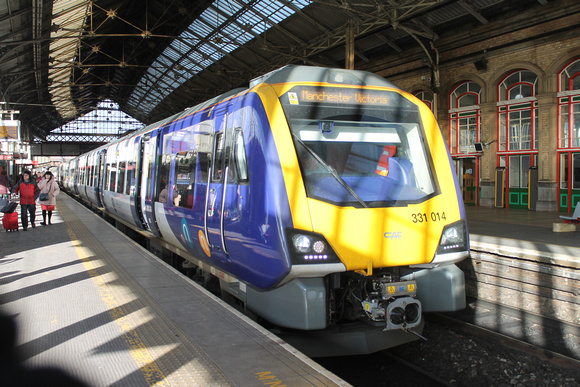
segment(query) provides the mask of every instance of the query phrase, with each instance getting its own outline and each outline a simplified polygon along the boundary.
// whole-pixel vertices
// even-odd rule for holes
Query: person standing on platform
[[[55,209],[56,200],[55,198],[60,192],[58,185],[54,179],[53,174],[48,170],[44,175],[40,182],[38,183],[38,187],[40,191],[40,195],[47,194],[47,200],[39,201],[42,209],[42,214],[43,220],[40,224],[44,226],[45,224],[52,225],[51,220],[52,214]],[[47,221],[47,214],[48,216],[48,224]]]
[[[7,176],[7,172],[3,169],[1,173],[0,171],[0,195],[10,194],[10,184],[9,180]]]
[[[39,190],[35,180],[30,171],[25,170],[22,175],[22,179],[15,186],[13,192],[15,194],[20,193],[21,217],[22,226],[24,231],[27,231],[28,225],[28,212],[30,215],[30,222],[32,227],[35,228],[35,223],[36,201],[39,195]]]

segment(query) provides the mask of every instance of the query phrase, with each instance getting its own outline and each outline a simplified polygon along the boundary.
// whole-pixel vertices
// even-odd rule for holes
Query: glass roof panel
[[[97,103],[96,109],[62,126],[51,131],[47,136],[47,141],[58,141],[87,142],[87,136],[110,135],[113,137],[107,141],[111,141],[129,131],[136,130],[142,128],[144,124],[125,113],[120,110],[118,104],[110,100],[104,100]],[[61,137],[64,134],[70,134],[66,138]],[[69,136],[71,134],[78,134],[78,136]]]
[[[262,0],[215,0],[182,34],[179,39],[175,40],[151,66],[135,88],[129,100],[129,105],[135,107],[143,103],[145,99],[149,102],[151,110],[176,88],[193,76],[203,70],[252,39],[293,14],[295,10],[285,5],[286,1]],[[167,81],[171,87],[158,88],[154,90],[147,90],[154,84],[159,84],[159,78],[167,76],[171,77],[171,81]],[[299,10],[310,4],[309,0],[293,0],[291,4]],[[185,73],[184,68],[190,70]],[[247,31],[251,28],[252,34]]]

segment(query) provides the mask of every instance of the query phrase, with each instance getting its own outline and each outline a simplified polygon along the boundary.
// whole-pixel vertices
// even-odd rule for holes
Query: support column
[[[481,129],[480,138],[482,143],[488,145],[484,146],[483,153],[480,158],[480,186],[481,192],[480,207],[493,207],[495,204],[495,172],[497,165],[497,148],[498,144],[497,131],[497,110],[495,101],[481,104],[480,103],[481,125]]]
[[[346,51],[345,56],[345,69],[354,69],[354,27],[352,21],[349,20],[346,25],[345,48]]]
[[[559,115],[558,112],[557,93],[545,93],[537,96],[538,102],[538,126],[537,130],[538,142],[538,201],[536,205],[536,211],[558,211],[557,185],[558,183],[557,158],[557,147],[558,135],[557,124]]]

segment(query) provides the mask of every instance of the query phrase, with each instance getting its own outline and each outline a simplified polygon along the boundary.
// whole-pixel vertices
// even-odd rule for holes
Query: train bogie
[[[371,352],[420,337],[423,311],[462,309],[465,302],[462,272],[453,265],[468,255],[469,244],[464,210],[444,140],[432,114],[424,104],[376,75],[356,71],[289,66],[254,80],[248,90],[237,90],[187,110],[61,166],[64,185],[81,196],[125,224],[164,243],[172,251],[186,258],[207,276],[218,278],[223,293],[245,305],[246,309],[278,326],[312,332],[344,349],[335,353]],[[373,345],[361,345],[360,340],[372,337]],[[348,334],[336,327],[349,326]],[[351,346],[345,337],[356,338]]]

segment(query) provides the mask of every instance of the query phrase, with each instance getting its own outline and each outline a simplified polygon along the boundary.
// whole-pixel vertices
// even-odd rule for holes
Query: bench
[[[580,204],[577,204],[573,214],[572,216],[566,216],[560,215],[560,218],[564,219],[564,223],[580,223]]]

